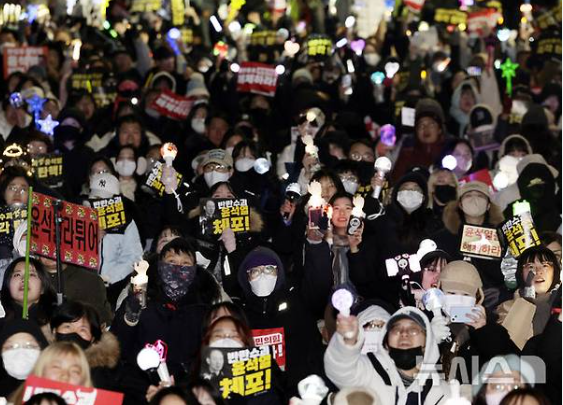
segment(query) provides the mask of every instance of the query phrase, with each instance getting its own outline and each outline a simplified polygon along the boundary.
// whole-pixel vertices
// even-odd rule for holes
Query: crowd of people
[[[167,1],[116,0],[101,2],[3,2],[0,18],[1,95],[0,252],[0,396],[15,404],[64,404],[66,399],[49,392],[26,397],[29,376],[123,394],[123,404],[349,404],[424,405],[472,403],[476,405],[561,404],[561,106],[561,1],[335,0],[217,0]],[[27,221],[10,222],[4,214],[30,208],[32,192],[96,209],[99,214],[97,269],[86,268],[68,257],[34,249]],[[259,348],[269,346],[268,385],[256,395],[227,386],[222,352]],[[145,368],[139,353],[154,346],[167,366],[169,379],[159,363]],[[122,214],[102,222],[100,200]],[[13,56],[16,49],[42,49],[40,58]],[[273,345],[259,333],[281,336]],[[54,221],[47,230],[58,235]]]

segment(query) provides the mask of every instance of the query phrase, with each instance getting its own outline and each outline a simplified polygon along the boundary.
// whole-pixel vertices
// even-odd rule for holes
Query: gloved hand
[[[434,316],[431,321],[431,325],[432,331],[438,343],[443,341],[450,337],[451,333],[448,324],[447,319],[442,315]]]
[[[129,294],[125,300],[125,310],[124,319],[126,323],[130,326],[136,326],[139,321],[142,309],[140,301],[136,294],[133,293],[132,288],[129,292]]]

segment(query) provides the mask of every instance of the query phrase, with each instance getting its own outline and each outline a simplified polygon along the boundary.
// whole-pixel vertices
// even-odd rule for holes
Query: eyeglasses
[[[397,326],[392,327],[390,331],[389,332],[390,335],[399,336],[405,333],[409,336],[411,337],[415,337],[420,335],[420,334],[424,333],[422,329],[418,327],[414,326],[408,327],[407,328],[401,327],[397,325]]]
[[[252,268],[248,270],[247,274],[251,280],[257,279],[261,274],[268,275],[277,275],[277,266],[275,265],[266,265],[262,266],[257,266]]]
[[[363,325],[363,329],[366,330],[378,330],[382,329],[385,323],[383,321],[377,320],[373,320]]]
[[[22,195],[28,192],[28,187],[24,186],[10,185],[12,186],[8,186],[8,190],[17,194],[21,194]]]
[[[543,261],[539,266],[535,263],[528,263],[523,266],[523,270],[528,271],[534,271],[541,268],[548,270],[554,266],[553,262],[547,261]]]
[[[203,169],[205,173],[209,173],[213,171],[218,171],[216,172],[224,173],[228,172],[229,168],[228,166],[220,164],[214,163],[209,163]]]
[[[347,181],[349,182],[358,183],[358,179],[354,176],[340,176],[341,181],[343,182]]]
[[[355,161],[360,161],[364,160],[365,161],[369,161],[373,160],[374,156],[374,154],[370,153],[366,153],[362,154],[354,152],[350,154],[350,158]]]
[[[23,349],[40,349],[40,348],[36,343],[32,342],[26,342],[24,343],[14,343],[14,344],[2,347],[2,351],[6,351],[16,349],[22,348]]]

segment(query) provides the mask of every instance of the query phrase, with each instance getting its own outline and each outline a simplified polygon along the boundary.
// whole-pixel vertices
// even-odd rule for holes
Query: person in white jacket
[[[339,389],[352,386],[364,386],[372,388],[378,393],[382,405],[435,405],[445,403],[449,395],[449,388],[447,382],[441,378],[435,366],[440,354],[429,320],[423,312],[413,307],[404,307],[393,314],[386,325],[379,350],[375,353],[362,354],[361,350],[365,339],[363,328],[359,328],[357,318],[353,316],[346,317],[339,313],[337,320],[337,332],[332,338],[325,353],[324,362],[326,374]]]

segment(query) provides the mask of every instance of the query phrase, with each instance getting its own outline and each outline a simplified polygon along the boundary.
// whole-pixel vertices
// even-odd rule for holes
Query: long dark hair
[[[559,261],[553,252],[545,246],[537,246],[526,249],[520,256],[518,260],[516,272],[516,279],[518,287],[523,287],[525,283],[523,276],[523,266],[529,263],[533,263],[537,260],[541,262],[546,261],[552,263],[553,267],[553,281],[548,291],[550,291],[558,285],[560,281],[560,273],[561,269],[559,263]]]
[[[41,282],[42,291],[38,303],[36,304],[37,312],[35,319],[40,326],[47,324],[50,320],[56,300],[55,292],[51,284],[49,275],[40,262],[36,259],[30,258],[30,266],[34,267]],[[25,263],[25,257],[21,257],[12,261],[6,270],[2,284],[2,292],[0,300],[6,311],[6,319],[21,316],[16,312],[21,310],[22,306],[13,299],[10,292],[10,285],[11,279],[16,267],[20,263]]]

